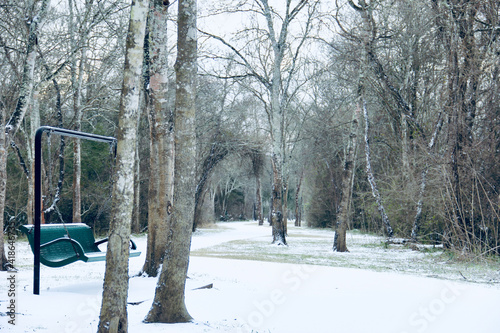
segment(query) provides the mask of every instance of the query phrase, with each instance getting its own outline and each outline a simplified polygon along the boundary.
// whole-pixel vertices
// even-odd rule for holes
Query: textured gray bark
[[[197,59],[197,30],[196,26],[197,12],[196,0],[178,0],[178,22],[177,59],[175,64],[176,78],[175,129],[175,155],[173,212],[169,232],[166,251],[152,306],[145,320],[147,322],[163,322],[167,323],[184,322],[192,320],[185,306],[185,282],[186,282],[194,214],[196,169],[196,140],[195,131]]]
[[[139,97],[143,57],[143,46],[148,7],[148,0],[136,0],[132,3],[126,47],[126,53],[123,83],[120,102],[119,123],[117,134],[117,152],[113,191],[112,217],[106,260],[106,269],[103,290],[103,294],[98,333],[117,333],[127,332],[128,328],[126,304],[128,292],[128,267],[130,232],[133,205],[134,185],[135,146],[137,141],[137,126],[139,103]]]
[[[287,245],[286,240],[286,232],[283,221],[283,202],[282,197],[283,193],[282,176],[282,168],[281,155],[273,154],[272,157],[273,185],[272,183],[272,200],[271,215],[272,233],[273,239],[272,243],[278,245]]]
[[[151,276],[157,276],[165,252],[170,220],[170,210],[173,194],[173,170],[174,166],[173,127],[170,111],[168,107],[168,63],[167,26],[168,3],[158,0],[153,0],[151,4],[149,19],[149,37],[148,44],[149,59],[148,63],[149,73],[148,104],[148,116],[150,132],[150,168],[148,206],[148,243],[145,263],[142,271]]]

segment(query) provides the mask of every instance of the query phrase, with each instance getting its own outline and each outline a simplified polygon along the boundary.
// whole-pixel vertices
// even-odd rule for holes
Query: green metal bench
[[[107,238],[96,242],[92,229],[88,225],[81,223],[69,223],[67,224],[44,224],[40,226],[40,262],[45,265],[51,267],[61,267],[72,263],[79,260],[86,262],[91,262],[104,261],[106,258],[106,252],[102,252],[97,246],[108,241]],[[20,230],[27,235],[31,247],[34,252],[34,225],[25,225],[20,227]],[[136,257],[142,253],[137,250],[136,244],[131,239],[130,257]]]

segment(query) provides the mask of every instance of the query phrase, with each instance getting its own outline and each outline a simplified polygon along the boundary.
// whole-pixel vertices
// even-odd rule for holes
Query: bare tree
[[[291,0],[285,0],[283,4],[284,10],[281,12],[269,4],[268,0],[257,0],[252,2],[239,4],[235,11],[239,11],[256,14],[256,26],[245,30],[246,34],[253,32],[252,38],[260,43],[255,46],[259,51],[241,49],[219,36],[206,32],[204,34],[219,41],[234,52],[237,73],[226,77],[235,79],[250,78],[255,79],[265,91],[247,85],[266,106],[269,130],[271,141],[271,150],[270,154],[273,173],[272,206],[272,228],[273,244],[286,245],[286,232],[284,208],[284,195],[286,195],[288,144],[289,135],[287,128],[290,118],[289,111],[291,102],[296,95],[300,84],[293,86],[294,80],[297,76],[301,51],[311,30],[313,18],[316,12],[317,1],[300,0],[294,6]],[[302,28],[301,35],[294,40],[293,47],[290,38],[292,24],[303,11],[307,13]],[[263,23],[257,21],[262,19]]]
[[[164,322],[169,323],[190,321],[192,319],[186,308],[184,296],[188,265],[194,214],[196,161],[196,141],[195,130],[197,67],[197,0],[178,0],[178,26],[176,70],[176,95],[174,123],[175,129],[175,155],[173,213],[168,235],[167,246],[160,276],[158,282],[152,307],[144,321],[148,322]]]
[[[495,127],[495,117],[489,118],[490,111],[487,106],[492,98],[485,92],[491,89],[495,92],[497,83],[491,74],[498,70],[498,41],[499,3],[494,1],[476,2],[453,0],[445,4],[437,1],[432,2],[440,44],[443,48],[446,66],[446,81],[444,109],[448,117],[447,132],[447,167],[443,169],[443,179],[446,186],[446,216],[449,221],[445,243],[462,251],[498,251],[498,228],[493,227],[493,221],[498,218],[498,208],[491,204],[498,193],[493,184],[488,179],[498,178],[497,173],[480,161],[495,159],[489,152],[487,134],[483,129]],[[495,60],[496,66],[491,65],[492,56],[496,52]],[[496,216],[493,220],[488,216]]]
[[[113,190],[113,218],[111,222],[109,239],[106,257],[106,269],[103,290],[103,294],[98,331],[100,333],[108,332],[112,333],[127,332],[128,328],[127,310],[126,310],[128,290],[128,267],[130,232],[133,205],[135,152],[139,103],[139,97],[143,58],[143,47],[148,7],[148,0],[136,0],[132,4],[128,31],[123,83],[121,97],[117,141],[116,172]]]

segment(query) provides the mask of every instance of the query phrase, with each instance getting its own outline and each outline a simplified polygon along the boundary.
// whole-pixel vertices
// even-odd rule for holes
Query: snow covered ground
[[[256,222],[220,223],[217,228],[204,229],[194,233],[186,293],[188,310],[195,320],[185,324],[146,324],[142,322],[152,303],[157,279],[137,276],[144,261],[144,252],[139,258],[130,258],[129,323],[129,333],[180,332],[290,333],[355,332],[369,333],[384,332],[406,333],[421,332],[458,333],[467,332],[500,333],[500,268],[496,263],[477,265],[447,261],[439,249],[431,249],[425,253],[396,246],[384,247],[381,238],[353,232],[348,237],[349,253],[331,253],[332,234],[329,230],[289,227],[288,247],[270,246],[270,226],[257,226]],[[86,264],[80,262],[61,268],[41,267],[41,295],[32,296],[32,255],[27,242],[19,240],[17,246],[16,298],[9,298],[8,293],[10,272],[0,272],[0,332],[96,332],[100,307],[105,262]],[[8,323],[11,318],[6,315],[11,299],[15,300],[16,307],[15,326]],[[140,249],[145,249],[146,236],[133,237]],[[212,283],[212,289],[195,289]]]

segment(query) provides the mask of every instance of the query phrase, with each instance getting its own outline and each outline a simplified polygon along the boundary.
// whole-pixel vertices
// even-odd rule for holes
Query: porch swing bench
[[[42,126],[35,132],[34,187],[34,222],[30,225],[20,226],[20,230],[27,235],[34,257],[33,294],[40,295],[40,268],[41,264],[51,267],[62,267],[80,260],[87,263],[106,260],[106,252],[102,252],[98,246],[108,241],[107,237],[96,242],[92,229],[87,225],[82,223],[71,223],[41,224],[42,210],[41,205],[42,201],[41,184],[42,138],[44,131],[64,136],[111,144],[116,147],[116,139],[112,137],[102,136],[94,134],[47,126]],[[130,239],[129,257],[137,257],[142,253],[137,250],[136,244]]]
[[[44,265],[50,267],[61,267],[70,264],[79,260],[86,262],[106,261],[106,252],[102,252],[98,246],[108,241],[108,237],[96,242],[92,229],[88,225],[81,223],[71,223],[66,225],[60,224],[45,224],[40,226],[40,262]],[[25,225],[20,227],[20,230],[27,235],[32,250],[34,251],[34,225]],[[129,257],[138,257],[141,253],[134,242],[130,239],[130,243]]]

